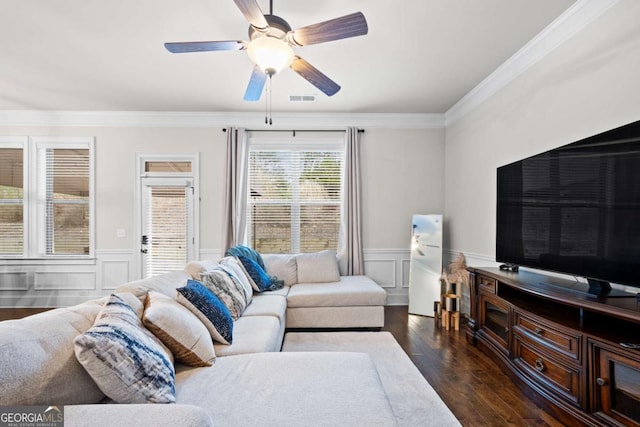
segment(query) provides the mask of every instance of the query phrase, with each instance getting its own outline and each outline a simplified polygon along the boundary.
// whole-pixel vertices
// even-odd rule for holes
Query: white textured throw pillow
[[[150,291],[147,296],[143,318],[144,325],[172,352],[175,359],[185,365],[199,367],[212,365],[215,358],[215,352],[211,335],[203,323],[188,309],[174,299],[158,292]]]
[[[250,282],[251,279],[248,276],[245,270],[238,259],[229,255],[219,260],[219,267],[223,269],[226,273],[240,285],[245,297],[247,306],[251,303],[253,294],[253,288]]]
[[[94,324],[89,330],[74,339],[74,348],[76,357],[96,383],[103,393],[118,403],[175,403],[175,371],[171,354],[153,334],[144,328],[135,309],[122,298],[115,294],[110,296],[98,315]]]
[[[204,260],[200,261],[191,261],[185,266],[184,271],[190,275],[192,279],[200,281],[202,275],[214,269],[218,264],[217,262],[208,260]]]
[[[335,251],[326,250],[321,252],[300,254],[296,255],[298,283],[317,283],[338,282],[340,278],[336,255]]]
[[[290,286],[298,283],[297,267],[295,255],[285,254],[261,254],[266,268],[266,273],[270,276],[275,276],[279,279],[284,280],[285,286]]]

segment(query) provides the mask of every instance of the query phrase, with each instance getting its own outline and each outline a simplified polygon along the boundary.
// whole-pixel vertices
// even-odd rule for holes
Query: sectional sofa
[[[87,338],[98,325],[108,329],[112,325],[105,307],[126,305],[137,328],[144,330],[141,319],[145,320],[149,311],[151,296],[173,300],[189,280],[200,279],[217,266],[209,261],[191,263],[184,270],[124,284],[116,289],[114,295],[72,307],[56,309],[22,319],[0,322],[0,405],[64,405],[66,426],[89,426],[136,425],[140,426],[331,425],[395,425],[396,421],[374,365],[368,355],[359,353],[279,353],[286,328],[325,328],[382,327],[384,322],[385,291],[366,276],[335,277],[336,270],[325,255],[275,255],[264,257],[267,272],[285,281],[285,286],[278,290],[254,294],[241,315],[233,321],[233,340],[229,345],[214,341],[210,366],[188,366],[178,361],[179,355],[175,353],[174,403],[169,405],[128,403],[116,405],[105,393],[97,378],[108,373],[91,369],[83,362],[87,352],[78,351],[79,338]],[[117,393],[131,393],[130,387],[122,387]],[[143,341],[133,340],[136,346]]]

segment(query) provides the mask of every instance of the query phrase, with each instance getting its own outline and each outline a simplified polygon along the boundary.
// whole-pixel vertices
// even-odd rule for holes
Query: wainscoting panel
[[[114,289],[120,285],[129,281],[129,263],[126,261],[111,261],[101,261],[101,279],[102,289]]]
[[[34,272],[34,290],[96,290],[96,272],[90,272],[62,271],[48,272]]]
[[[200,250],[199,259],[202,260],[216,260],[220,259],[223,255],[219,249],[218,250],[206,249],[202,249]]]
[[[410,260],[410,253],[409,249],[364,249],[365,274],[372,278],[377,283],[384,288],[387,293],[387,305],[408,305],[408,267]]]
[[[403,259],[402,262],[402,268],[401,272],[402,274],[401,279],[401,283],[403,288],[409,288],[410,280],[410,272],[411,260],[409,259]]]
[[[107,290],[112,290],[123,284],[140,278],[138,263],[138,256],[137,252],[124,250],[112,250],[108,251],[97,251],[98,265],[98,289]]]
[[[28,276],[26,272],[2,272],[0,275],[0,290],[28,290]]]
[[[365,268],[366,274],[384,288],[396,288],[396,261],[393,259],[382,260],[384,259],[379,259],[375,260],[365,260]]]

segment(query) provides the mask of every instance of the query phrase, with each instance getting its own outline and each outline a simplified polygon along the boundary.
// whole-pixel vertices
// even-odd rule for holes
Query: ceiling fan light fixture
[[[264,72],[270,75],[275,74],[284,69],[290,66],[293,61],[295,56],[292,48],[284,41],[278,38],[267,36],[255,37],[249,44],[247,48],[247,53],[250,59]]]

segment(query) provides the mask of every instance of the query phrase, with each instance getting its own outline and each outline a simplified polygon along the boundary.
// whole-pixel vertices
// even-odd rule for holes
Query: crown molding
[[[49,127],[166,127],[195,127],[214,128],[232,126],[247,127],[253,129],[274,129],[295,127],[299,128],[330,129],[352,126],[368,129],[377,128],[400,129],[422,129],[445,128],[445,114],[409,114],[361,113],[274,113],[273,118],[276,125],[272,126],[264,125],[264,113],[222,112],[175,112],[131,111],[55,111],[13,110],[11,111],[0,111],[0,126]]]
[[[620,0],[579,0],[574,4],[486,78],[464,96],[445,113],[445,126],[451,125],[477,107],[551,52],[599,17]]]
[[[154,111],[64,111],[10,110],[0,111],[0,126],[49,127],[193,127],[214,128],[232,126],[247,127],[253,129],[303,128],[324,129],[352,126],[368,129],[436,129],[448,127],[473,110],[563,43],[599,17],[620,0],[579,0],[450,108],[444,114],[408,113],[274,113],[275,126],[264,125],[264,114],[256,112],[176,112]]]

